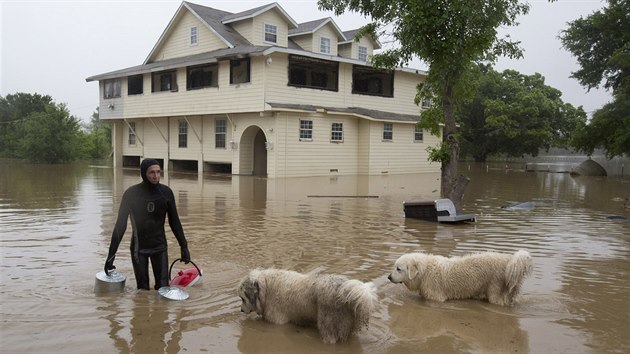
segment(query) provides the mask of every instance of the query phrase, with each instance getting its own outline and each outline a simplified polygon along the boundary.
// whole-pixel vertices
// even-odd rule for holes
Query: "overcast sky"
[[[178,0],[147,1],[143,0],[82,0],[64,1],[0,0],[1,37],[0,60],[0,96],[22,92],[49,95],[58,103],[66,103],[72,115],[87,121],[99,104],[98,83],[84,81],[87,77],[142,64],[181,4]],[[610,94],[602,90],[592,90],[588,93],[576,80],[569,78],[571,72],[578,69],[575,58],[563,49],[557,37],[568,22],[603,8],[605,2],[597,0],[562,0],[552,3],[543,0],[530,2],[530,13],[520,18],[518,27],[501,31],[502,34],[510,34],[514,40],[520,40],[525,51],[523,60],[499,60],[496,70],[513,69],[528,75],[538,72],[546,78],[546,84],[562,91],[564,101],[577,106],[582,105],[587,112],[591,112],[610,100]],[[331,16],[342,31],[359,28],[366,21],[359,15],[350,13],[336,18],[332,13],[318,11],[316,0],[279,0],[279,4],[298,23]],[[192,0],[191,2],[231,12],[238,12],[273,2],[273,0],[261,1],[239,0]],[[417,61],[409,66],[426,69]]]

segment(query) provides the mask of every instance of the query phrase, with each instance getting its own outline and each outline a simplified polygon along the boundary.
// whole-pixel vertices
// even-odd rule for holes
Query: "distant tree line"
[[[25,159],[36,163],[61,163],[70,162],[81,159],[100,159],[109,157],[111,149],[111,127],[101,122],[98,117],[98,110],[93,114],[89,123],[82,125],[78,119],[70,114],[65,104],[59,104],[54,102],[51,96],[47,95],[24,93],[9,94],[5,97],[0,96],[0,157]]]

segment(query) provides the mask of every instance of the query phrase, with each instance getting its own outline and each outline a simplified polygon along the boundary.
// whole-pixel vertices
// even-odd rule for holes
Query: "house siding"
[[[337,33],[331,24],[328,23],[324,26],[315,32],[312,37],[312,44],[313,52],[321,53],[320,48],[320,39],[323,37],[330,39],[331,47],[330,53],[325,53],[325,54],[334,56],[338,56],[338,40]]]
[[[277,26],[277,43],[273,44],[282,47],[288,47],[288,24],[275,9],[270,11],[267,11],[260,15],[253,18],[252,25],[252,38],[247,38],[253,45],[270,45],[270,43],[264,41],[264,23]]]
[[[172,30],[165,39],[164,45],[155,52],[150,61],[159,61],[202,53],[224,48],[227,48],[227,45],[193,15],[189,12],[184,12],[180,20],[176,22]],[[198,44],[190,46],[190,27],[197,26],[198,36]]]
[[[353,64],[345,62],[338,55],[358,58],[358,42],[338,46],[338,33],[334,25],[328,24],[311,34],[292,38],[306,50],[299,55],[325,58],[338,63],[338,87],[336,91],[290,86],[288,82],[289,56],[296,51],[275,50],[264,41],[264,23],[277,25],[278,46],[287,47],[289,24],[276,8],[251,18],[229,24],[252,44],[266,47],[262,49],[247,47],[248,51],[228,50],[226,56],[218,60],[218,86],[187,90],[187,67],[185,63],[176,68],[176,90],[152,93],[152,73],[157,71],[152,65],[143,75],[143,94],[128,95],[128,77],[121,73],[121,97],[103,99],[104,79],[99,81],[100,118],[112,123],[114,166],[120,166],[125,156],[158,158],[165,160],[164,169],[170,169],[174,160],[197,161],[198,172],[203,172],[204,164],[229,164],[233,174],[248,175],[262,171],[269,177],[295,177],[370,174],[396,174],[426,172],[439,172],[439,165],[428,163],[426,149],[439,143],[440,139],[425,132],[423,142],[414,142],[415,121],[407,121],[415,116],[420,117],[420,109],[414,102],[417,84],[423,80],[423,75],[405,70],[394,72],[393,98],[352,93]],[[152,60],[164,60],[213,51],[227,46],[184,6],[156,47]],[[250,83],[230,84],[230,61],[226,57],[250,57]],[[226,146],[217,149],[215,131],[217,119],[226,119]],[[300,141],[300,118],[313,121],[312,140]],[[187,146],[179,147],[179,121],[188,121]],[[343,142],[331,141],[332,123],[343,123]],[[318,53],[321,35],[331,39],[331,52],[329,56]],[[393,140],[383,141],[383,121],[393,123]],[[189,41],[190,26],[198,27],[199,45],[190,47]],[[133,146],[128,143],[128,123],[135,123],[137,138]],[[368,56],[374,51],[372,42],[364,38],[359,42],[368,48]],[[349,109],[366,109],[367,116],[351,113]],[[111,79],[112,73],[102,76]]]

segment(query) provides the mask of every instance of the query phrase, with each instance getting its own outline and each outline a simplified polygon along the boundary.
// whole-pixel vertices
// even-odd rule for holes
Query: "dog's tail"
[[[355,313],[355,317],[360,324],[360,327],[364,326],[368,326],[370,317],[378,298],[376,294],[376,286],[371,282],[364,283],[358,280],[352,279],[344,282],[341,286],[339,292],[340,300],[351,306]]]
[[[514,295],[519,292],[520,287],[525,277],[527,277],[532,271],[532,260],[530,255],[527,251],[519,250],[513,254],[506,267],[505,274],[506,283],[509,293]]]

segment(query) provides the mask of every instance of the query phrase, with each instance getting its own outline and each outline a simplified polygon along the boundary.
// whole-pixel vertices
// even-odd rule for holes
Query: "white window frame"
[[[383,133],[382,140],[388,142],[394,141],[393,140],[393,123],[384,123],[383,126]]]
[[[358,59],[362,61],[366,61],[367,63],[368,54],[368,50],[366,46],[359,45],[358,48]]]
[[[112,79],[110,80],[105,80],[104,82],[103,95],[104,99],[117,98],[121,97],[121,80],[119,79]]]
[[[226,149],[227,143],[227,123],[226,119],[218,118],[215,121],[215,148],[220,149]],[[222,147],[220,143],[220,142],[223,142]]]
[[[268,23],[264,23],[263,26],[263,41],[267,43],[272,43],[277,44],[278,42],[278,26]],[[274,37],[272,41],[270,37],[268,40],[268,35]]]
[[[188,121],[184,119],[178,121],[178,148],[187,148],[188,146],[187,141],[188,143]]]
[[[331,49],[332,43],[331,39],[327,37],[321,36],[320,39],[320,52],[323,53],[327,54],[331,54]]]
[[[422,99],[421,104],[421,108],[426,109],[430,108],[431,106],[431,100],[427,99]]]
[[[312,141],[313,139],[313,120],[305,119],[300,119],[299,124],[300,124],[299,129],[299,141]]]
[[[418,143],[423,142],[423,140],[424,130],[421,128],[417,126],[415,126],[414,135],[414,142]]]
[[[342,143],[344,140],[343,123],[339,122],[336,122],[331,124],[331,142],[334,143]]]
[[[198,30],[197,26],[192,26],[190,29],[190,46],[197,46],[198,44]]]
[[[128,122],[128,145],[131,146],[136,146],[136,140],[137,142],[136,133],[136,122]]]

